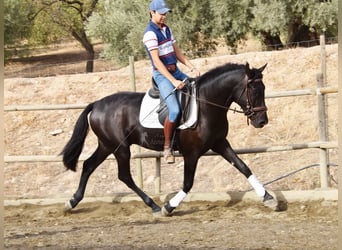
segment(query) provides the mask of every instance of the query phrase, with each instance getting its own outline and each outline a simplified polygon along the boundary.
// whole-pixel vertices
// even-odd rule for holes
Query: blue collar
[[[160,27],[156,24],[151,20],[150,20],[149,24],[153,29],[157,30],[161,30],[161,28],[158,28]],[[164,23],[163,27],[167,27]]]

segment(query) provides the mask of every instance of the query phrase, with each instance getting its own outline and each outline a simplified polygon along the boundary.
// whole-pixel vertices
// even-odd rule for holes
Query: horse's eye
[[[255,90],[257,88],[255,84],[251,83],[250,85],[249,83],[249,87],[253,90]]]

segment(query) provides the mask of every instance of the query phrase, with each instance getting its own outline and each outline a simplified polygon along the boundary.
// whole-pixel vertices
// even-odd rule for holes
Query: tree
[[[87,57],[86,72],[93,72],[93,67],[95,54],[93,46],[85,31],[85,26],[88,19],[94,11],[97,4],[98,0],[37,0],[33,1],[25,0],[20,1],[14,0],[5,0],[4,4],[5,6],[5,44],[8,45],[14,44],[15,45],[25,40],[30,44],[49,44],[63,39],[67,37],[72,37],[78,41],[85,49],[87,53]]]
[[[302,46],[310,46],[318,44],[318,38],[321,33],[337,34],[337,0],[305,0],[301,1],[293,0],[254,0],[253,7],[250,9],[253,16],[251,23],[251,29],[254,35],[260,38],[265,45],[275,48],[282,47],[281,36],[287,44],[298,44]],[[305,44],[301,42],[306,41]]]
[[[127,64],[127,57],[132,54],[138,59],[146,58],[147,55],[142,40],[144,31],[149,21],[149,6],[150,0],[139,0],[130,2],[119,0],[106,0],[101,2],[101,6],[90,18],[87,27],[87,34],[94,38],[99,38],[106,44],[104,52],[102,54],[104,57],[113,59],[122,64]],[[184,50],[188,49],[196,52],[195,55],[207,53],[209,49],[214,49],[215,42],[212,39],[211,33],[213,29],[213,22],[208,21],[211,17],[211,11],[209,5],[210,0],[185,0],[176,3],[169,1],[169,6],[173,12],[168,14],[167,19],[181,49]]]
[[[51,21],[56,24],[80,43],[86,51],[87,55],[86,72],[92,72],[93,70],[95,53],[93,45],[90,40],[86,34],[85,30],[85,26],[88,19],[92,14],[99,0],[83,0],[85,1],[77,0],[38,0],[32,2],[37,11],[30,16],[30,19],[33,20],[38,19],[38,17],[49,17]],[[42,25],[37,26],[42,28]]]
[[[217,44],[214,38],[214,28],[217,24],[213,22],[214,14],[210,6],[210,0],[184,0],[182,1],[169,1],[171,10],[172,8],[172,13],[168,14],[168,22],[177,40],[177,42],[182,49],[186,51],[191,51],[193,56],[200,56],[207,55],[214,51]]]
[[[32,11],[30,4],[26,1],[9,0],[5,0],[4,3],[4,41],[5,45],[9,45],[17,43],[29,37],[31,31],[31,27],[32,23],[27,18]]]
[[[269,48],[280,48],[285,43],[293,43],[302,45],[302,41],[313,40],[305,45],[310,46],[316,44],[321,33],[331,36],[337,36],[337,0],[226,0],[193,0],[171,1],[166,0],[173,11],[167,15],[168,22],[176,38],[179,45],[183,51],[191,51],[196,56],[210,54],[217,46],[217,41],[223,38],[229,47],[236,51],[238,43],[246,39],[248,34],[252,34]],[[142,40],[144,30],[149,20],[149,4],[151,0],[136,0],[132,1],[118,0],[20,0],[5,0],[5,44],[16,43],[24,38],[30,43],[50,43],[66,37],[72,37],[82,44],[88,55],[86,72],[93,71],[94,50],[91,39],[101,39],[106,46],[101,56],[113,59],[123,64],[127,64],[127,57],[132,54],[139,60],[147,56]]]
[[[328,35],[337,36],[337,0],[304,0],[300,1],[296,0],[234,0],[230,1],[220,0],[211,0],[211,7],[214,14],[215,31],[214,34],[216,38],[223,37],[227,45],[231,47],[234,51],[238,43],[246,38],[247,34],[251,33],[257,38],[269,49],[277,49],[283,47],[284,43],[290,43],[311,46],[317,44],[319,35],[324,32]],[[301,43],[301,42],[311,40],[312,42]]]
[[[260,39],[262,43],[271,49],[277,49],[283,46],[281,39],[281,35],[286,29],[287,23],[290,22],[290,17],[287,12],[287,7],[284,1],[259,0],[255,0],[251,9],[252,19],[251,17],[250,27],[253,35]]]
[[[104,50],[101,55],[106,58],[110,58],[123,65],[128,63],[128,55],[134,55],[138,60],[146,56],[142,41],[143,32],[149,19],[148,10],[148,0],[129,1],[119,0],[104,0],[100,5],[96,12],[93,13],[86,25],[86,31],[87,35],[93,38],[100,39],[104,42],[105,45]]]
[[[250,0],[235,0],[231,1],[219,0],[211,0],[211,8],[214,14],[213,22],[215,26],[214,34],[215,38],[224,38],[227,45],[232,48],[235,52],[239,41],[244,40],[250,29],[250,24],[252,17],[250,10]]]
[[[337,35],[337,18],[338,0],[306,0],[305,3],[299,1],[295,6],[294,10],[295,16],[299,17],[300,16],[299,20],[301,20],[301,26],[306,26],[309,31],[307,32],[314,34],[318,37],[319,34],[325,33],[328,35]]]

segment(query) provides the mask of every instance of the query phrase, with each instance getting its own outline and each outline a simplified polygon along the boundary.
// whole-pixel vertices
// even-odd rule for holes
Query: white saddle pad
[[[157,110],[158,111],[160,107],[160,98],[153,98],[149,95],[147,91],[142,101],[141,108],[140,106],[139,120],[142,126],[148,128],[163,128],[163,125],[159,122]],[[191,94],[189,106],[190,112],[188,119],[184,123],[179,125],[178,129],[186,129],[195,126],[198,116],[198,108],[196,100],[196,89],[195,87],[192,94]],[[183,94],[180,91],[178,94],[179,95]]]

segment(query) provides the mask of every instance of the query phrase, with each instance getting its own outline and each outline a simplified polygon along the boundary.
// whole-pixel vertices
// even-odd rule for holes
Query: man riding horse
[[[143,41],[152,64],[153,70],[153,78],[159,89],[160,93],[168,108],[168,116],[166,116],[164,123],[164,158],[167,163],[174,163],[175,159],[173,154],[172,143],[172,138],[177,126],[181,111],[176,92],[184,87],[184,80],[188,78],[177,66],[177,62],[178,60],[188,67],[198,77],[200,73],[180,50],[177,45],[170,28],[165,23],[167,13],[171,11],[163,0],[153,0],[150,4],[150,21],[144,33]]]

